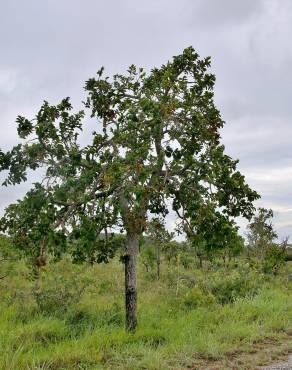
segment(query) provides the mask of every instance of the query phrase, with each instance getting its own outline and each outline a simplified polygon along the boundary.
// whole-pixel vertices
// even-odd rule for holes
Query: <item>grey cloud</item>
[[[223,0],[219,1],[213,0],[207,2],[203,0],[194,3],[196,4],[194,12],[195,18],[197,22],[201,25],[207,28],[227,26],[240,23],[245,22],[256,15],[264,9],[262,0],[249,0],[241,1]]]
[[[215,98],[226,124],[222,134],[227,153],[240,160],[240,168],[250,183],[263,195],[259,205],[274,205],[285,222],[292,223],[292,213],[280,211],[285,206],[292,208],[292,198],[287,171],[291,166],[292,109],[291,98],[292,76],[291,72],[292,50],[290,38],[292,31],[292,4],[290,0],[195,0],[170,1],[114,0],[79,0],[21,1],[12,0],[1,3],[0,22],[0,125],[1,129],[0,148],[7,149],[17,142],[14,120],[18,114],[33,116],[44,98],[54,103],[65,96],[71,96],[75,106],[79,110],[84,94],[82,87],[85,80],[93,75],[102,64],[110,74],[123,71],[132,63],[148,68],[163,63],[189,45],[193,45],[201,56],[212,55],[212,70],[217,76]],[[29,185],[0,189],[0,208],[22,195]],[[93,130],[94,123],[90,122],[87,131]],[[88,140],[85,133],[82,140]],[[267,175],[275,179],[271,181]]]

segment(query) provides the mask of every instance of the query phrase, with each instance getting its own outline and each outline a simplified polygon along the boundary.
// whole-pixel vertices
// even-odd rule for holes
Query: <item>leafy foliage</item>
[[[286,257],[286,251],[278,245],[276,244],[271,244],[265,251],[265,252],[262,263],[262,268],[264,273],[272,273],[275,275],[279,272],[280,268],[284,265]]]
[[[258,208],[258,214],[254,216],[253,220],[248,226],[248,231],[247,235],[248,241],[248,247],[251,254],[256,256],[259,258],[263,258],[266,250],[272,247],[274,241],[277,237],[277,233],[275,231],[272,223],[273,213],[272,209]]]
[[[217,279],[212,282],[210,288],[217,301],[222,304],[233,302],[237,299],[247,297],[252,297],[258,293],[260,289],[261,280],[259,276],[256,280],[255,277],[255,272],[244,271],[243,273],[237,272],[232,273],[228,275],[224,278]]]
[[[96,77],[88,80],[85,85],[86,95],[85,108],[97,123],[97,130],[92,133],[91,142],[85,146],[80,145],[79,135],[86,122],[84,110],[75,113],[68,97],[55,106],[45,101],[33,120],[22,117],[17,117],[17,129],[19,137],[26,140],[6,153],[0,152],[0,169],[9,171],[4,185],[16,184],[26,180],[28,171],[42,168],[44,174],[41,184],[36,184],[23,200],[9,207],[1,222],[2,229],[14,237],[16,244],[34,256],[42,256],[44,248],[58,256],[64,251],[68,237],[72,239],[76,248],[71,250],[75,260],[83,260],[91,256],[96,262],[104,262],[113,256],[115,251],[111,238],[102,239],[99,235],[107,235],[109,229],[127,233],[127,243],[124,253],[126,284],[126,301],[135,313],[136,292],[135,269],[139,238],[147,229],[151,215],[163,218],[171,211],[175,213],[180,221],[177,230],[190,236],[203,235],[210,245],[215,243],[222,249],[225,244],[225,232],[230,233],[231,218],[241,215],[249,218],[254,211],[253,202],[259,195],[246,184],[244,177],[237,169],[237,162],[224,153],[224,147],[220,142],[220,129],[225,125],[214,103],[214,92],[215,76],[209,72],[210,57],[200,59],[198,53],[190,47],[159,68],[154,68],[148,74],[144,69],[131,65],[125,75],[116,74],[111,78],[105,76],[103,67],[99,70]],[[136,327],[136,319],[133,318],[130,327]]]
[[[68,97],[54,107],[45,101],[34,120],[17,117],[18,133],[21,138],[34,136],[34,140],[16,146],[9,152],[1,154],[1,169],[10,170],[4,185],[19,183],[27,178],[27,170],[46,166],[47,187],[37,184],[35,189],[28,193],[25,201],[20,206],[10,210],[6,217],[13,219],[24,209],[39,225],[40,232],[33,230],[34,237],[43,238],[43,229],[56,229],[60,224],[55,220],[61,220],[64,227],[77,227],[81,235],[85,224],[91,223],[97,237],[100,232],[114,225],[131,233],[141,233],[145,230],[148,212],[163,216],[170,211],[167,200],[172,200],[172,207],[183,221],[197,222],[198,217],[208,220],[211,213],[217,218],[217,229],[227,222],[226,217],[242,215],[249,217],[253,210],[252,201],[259,196],[247,186],[243,177],[236,169],[237,162],[224,154],[224,148],[219,142],[219,130],[224,125],[213,99],[214,75],[207,72],[211,58],[200,59],[192,46],[159,69],[155,68],[148,74],[141,68],[130,66],[127,75],[116,75],[111,79],[103,77],[104,69],[99,70],[96,78],[89,79],[84,87],[89,94],[85,104],[100,126],[99,131],[93,133],[91,145],[80,147],[78,139],[83,124],[84,112],[71,113],[72,107]],[[92,233],[87,230],[83,232],[93,238]],[[219,207],[225,216],[218,214]]]
[[[199,287],[193,287],[193,288],[186,292],[186,293],[183,299],[183,305],[188,309],[194,309],[198,307],[206,307],[211,305],[215,303],[215,299],[214,295],[210,292],[206,292]]]

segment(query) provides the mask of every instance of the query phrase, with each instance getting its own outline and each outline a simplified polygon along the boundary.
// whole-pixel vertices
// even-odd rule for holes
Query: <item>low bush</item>
[[[179,259],[181,264],[185,269],[189,269],[193,266],[195,266],[195,263],[196,261],[194,257],[187,253],[182,253],[179,255]]]
[[[79,302],[84,291],[86,286],[77,281],[77,279],[69,279],[67,280],[60,276],[56,276],[53,284],[44,285],[33,290],[33,295],[37,304],[39,311],[44,314],[53,314],[53,315],[65,313],[71,306]]]
[[[216,299],[218,303],[223,304],[231,303],[239,298],[252,297],[256,295],[259,291],[262,281],[261,277],[258,276],[256,271],[246,272],[248,271],[234,271],[231,273],[226,275],[218,274],[207,282],[206,285],[207,290],[213,294]]]
[[[156,252],[157,254],[155,245],[148,245],[143,247],[140,254],[140,258],[142,263],[145,267],[146,271],[148,272],[154,268],[156,264],[156,257],[157,259]]]
[[[213,304],[216,300],[214,296],[211,292],[204,292],[201,288],[197,287],[194,287],[191,289],[184,295],[183,300],[183,304],[185,308],[190,309],[194,309],[201,306],[207,306]]]
[[[286,256],[286,251],[278,246],[274,244],[273,244],[265,251],[264,256],[262,262],[262,270],[264,273],[277,275],[281,267],[285,264]]]

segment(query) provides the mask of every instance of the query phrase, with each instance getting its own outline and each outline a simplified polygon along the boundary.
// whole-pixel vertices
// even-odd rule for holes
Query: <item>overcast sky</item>
[[[240,169],[246,176],[248,183],[263,196],[256,205],[274,209],[275,215],[275,225],[280,236],[292,235],[292,72],[292,0],[164,0],[25,0],[0,0],[0,148],[5,151],[17,142],[15,119],[18,114],[32,116],[37,110],[44,99],[56,104],[62,97],[71,96],[77,108],[81,107],[84,81],[90,77],[103,65],[109,73],[122,72],[132,63],[145,67],[158,66],[192,44],[202,57],[210,55],[212,59],[212,70],[217,76],[215,99],[226,123],[222,136],[228,154],[240,160]],[[23,184],[18,186],[0,189],[0,213],[11,202],[22,196],[29,187]]]

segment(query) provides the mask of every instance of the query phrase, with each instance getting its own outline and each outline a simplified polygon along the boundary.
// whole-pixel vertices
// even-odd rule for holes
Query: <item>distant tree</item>
[[[185,243],[180,242],[176,240],[172,240],[163,245],[163,254],[166,260],[169,264],[172,263],[177,263],[178,261],[179,255],[185,251]]]
[[[92,133],[92,142],[82,147],[77,137],[86,123],[84,110],[74,114],[68,97],[55,106],[45,102],[33,120],[19,116],[17,120],[19,137],[26,140],[6,153],[0,151],[0,170],[8,170],[8,176],[3,185],[16,184],[26,180],[28,169],[35,170],[42,167],[45,172],[42,183],[37,185],[33,191],[41,191],[45,193],[37,215],[29,201],[23,204],[35,228],[44,223],[46,213],[50,219],[43,232],[36,234],[41,242],[44,236],[70,234],[78,230],[82,239],[95,240],[110,228],[126,233],[127,241],[123,259],[125,266],[125,288],[126,328],[131,331],[135,330],[137,323],[137,299],[136,262],[139,238],[147,230],[147,222],[150,214],[163,218],[172,209],[185,224],[194,222],[200,209],[210,204],[225,215],[250,217],[253,211],[253,202],[259,195],[248,187],[244,178],[236,169],[237,163],[224,153],[224,146],[220,144],[220,130],[224,123],[213,101],[214,75],[208,72],[210,58],[200,59],[194,48],[190,47],[160,68],[154,68],[148,73],[131,65],[126,75],[115,75],[111,78],[104,77],[103,68],[98,71],[96,78],[89,79],[84,87],[88,94],[85,104],[96,124],[96,131]],[[112,254],[112,246],[104,244],[102,254]],[[84,243],[84,248],[92,248],[92,243]],[[32,229],[26,228],[25,235],[30,235]],[[11,215],[11,220],[20,217]]]
[[[202,267],[203,259],[207,259],[211,260],[215,257],[222,256],[225,264],[227,258],[229,259],[239,254],[243,249],[244,244],[243,239],[238,233],[239,228],[231,218],[226,215],[221,213],[214,207],[209,206],[207,207],[202,207],[198,213],[197,218],[190,223],[185,223],[185,229],[189,240],[194,249]]]
[[[68,239],[68,245],[67,250],[72,256],[75,263],[87,262],[91,264],[104,262],[106,263],[118,253],[123,256],[125,251],[126,241],[125,235],[113,233],[99,234],[96,235],[96,225],[88,220],[86,224],[83,223],[75,227]]]
[[[144,240],[142,244],[141,246],[140,244],[140,251],[141,261],[142,263],[145,267],[147,274],[150,270],[154,269],[156,262],[156,252],[155,247]]]
[[[164,222],[158,218],[153,218],[149,223],[147,230],[147,238],[150,245],[148,245],[148,249],[152,248],[154,251],[156,263],[156,271],[157,279],[161,278],[160,277],[161,254],[162,250],[167,247],[165,246],[174,238],[174,233],[169,232],[165,227]]]
[[[275,244],[270,244],[266,249],[263,257],[262,264],[262,269],[264,273],[271,273],[275,275],[279,272],[280,269],[285,263],[287,256],[286,250],[282,248],[278,245],[274,243]]]
[[[12,244],[11,240],[8,236],[1,234],[0,235],[0,261],[3,261],[14,257],[15,256],[14,252],[12,248]]]
[[[259,208],[257,214],[253,218],[247,228],[248,230],[247,235],[248,249],[250,254],[255,256],[259,259],[262,259],[264,257],[265,253],[274,243],[277,236],[272,223],[273,213],[272,209]]]
[[[21,255],[15,251],[12,245],[12,240],[8,236],[1,234],[0,235],[0,280],[5,279],[11,272],[13,264],[21,258]]]
[[[48,204],[48,198],[50,194],[44,187],[36,183],[34,188],[28,192],[24,198],[11,205],[6,208],[5,216],[1,220],[1,229],[9,233],[12,245],[21,252],[23,256],[27,258],[33,269],[34,276],[38,276],[40,269],[46,265],[49,252],[56,257],[60,257],[61,253],[64,252],[66,243],[66,235],[58,228],[61,223],[61,218],[58,223],[56,216],[56,208],[52,205]]]

